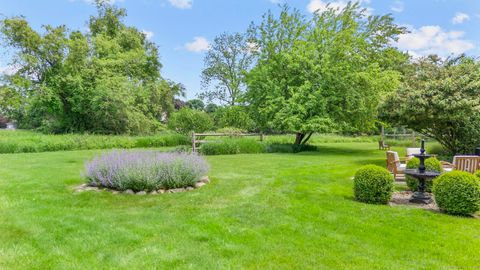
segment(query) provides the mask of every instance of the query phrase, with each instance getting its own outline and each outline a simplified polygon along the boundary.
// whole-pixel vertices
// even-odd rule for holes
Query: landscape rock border
[[[103,187],[92,186],[86,183],[79,186],[75,188],[75,192],[96,191],[98,192],[103,191],[108,191],[114,194],[119,194],[142,195],[156,195],[168,193],[176,193],[189,191],[200,188],[206,184],[210,183],[209,176],[203,176],[200,180],[195,183],[194,186],[189,186],[185,188],[165,189],[160,189],[148,192],[142,191],[134,192],[133,190],[129,189],[122,191],[112,189]]]

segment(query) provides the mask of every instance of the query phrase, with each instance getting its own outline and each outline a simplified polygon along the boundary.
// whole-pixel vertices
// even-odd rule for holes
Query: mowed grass
[[[405,269],[474,268],[480,266],[480,220],[451,216],[414,208],[363,204],[353,200],[351,177],[359,166],[370,163],[384,165],[384,152],[376,150],[376,143],[334,143],[320,145],[320,151],[295,154],[265,154],[209,156],[211,184],[194,191],[154,196],[116,195],[105,192],[74,193],[74,188],[83,182],[80,176],[84,161],[101,150],[0,155],[0,269]]]

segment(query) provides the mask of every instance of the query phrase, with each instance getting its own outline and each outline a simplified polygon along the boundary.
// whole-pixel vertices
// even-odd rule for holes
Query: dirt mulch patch
[[[440,211],[434,200],[429,204],[420,204],[408,202],[413,194],[413,192],[411,191],[401,191],[399,192],[394,192],[391,200],[388,205],[394,206],[401,205],[405,205],[417,208],[426,209],[436,211]]]

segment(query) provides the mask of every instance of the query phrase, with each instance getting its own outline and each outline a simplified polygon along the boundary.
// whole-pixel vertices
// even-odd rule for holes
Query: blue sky
[[[286,2],[310,16],[312,11],[324,8],[328,2],[335,7],[341,7],[347,3],[342,0],[329,1],[323,0],[114,0],[110,0],[119,6],[127,9],[126,23],[146,32],[159,47],[163,66],[162,76],[183,83],[187,89],[187,98],[194,98],[200,90],[200,74],[203,67],[203,58],[206,49],[215,36],[223,32],[243,32],[252,21],[259,22],[266,10],[279,11],[278,4]],[[395,17],[396,23],[407,26],[411,33],[401,37],[397,45],[401,49],[409,52],[415,56],[436,53],[446,57],[450,54],[466,53],[472,55],[480,55],[480,0],[362,0],[362,5],[375,15],[390,13]],[[24,15],[34,28],[39,30],[42,24],[58,25],[65,24],[71,29],[86,29],[86,22],[89,16],[96,13],[90,0],[0,0],[0,14],[7,16]],[[9,72],[9,52],[4,47],[0,52],[0,72]]]

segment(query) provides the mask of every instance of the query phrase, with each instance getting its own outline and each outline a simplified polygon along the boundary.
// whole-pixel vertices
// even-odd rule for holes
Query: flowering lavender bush
[[[96,157],[85,164],[85,177],[92,186],[101,186],[119,190],[124,190],[131,189],[135,191],[150,191],[162,188],[176,188],[192,186],[208,171],[208,166],[206,162],[202,157],[195,154],[179,153],[165,153],[149,151],[134,152],[130,151],[114,151]]]

